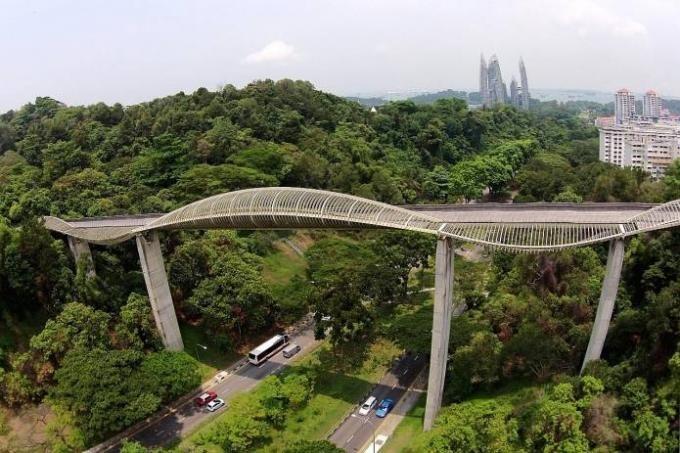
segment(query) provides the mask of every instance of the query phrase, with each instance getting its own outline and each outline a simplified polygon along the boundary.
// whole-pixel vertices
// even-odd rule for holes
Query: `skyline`
[[[449,89],[477,91],[479,52],[501,55],[507,63],[523,58],[531,71],[532,89],[593,90],[612,93],[625,86],[638,94],[654,88],[663,97],[680,97],[680,55],[673,50],[673,17],[680,17],[680,2],[653,0],[642,5],[632,1],[588,0],[556,1],[547,8],[536,0],[521,0],[510,4],[489,0],[477,3],[430,1],[423,4],[412,1],[388,2],[330,1],[321,6],[309,1],[295,1],[282,5],[269,1],[257,1],[234,8],[232,4],[209,0],[194,5],[180,0],[118,3],[34,0],[23,2],[8,0],[0,20],[0,34],[8,63],[0,74],[0,112],[18,108],[38,96],[49,96],[71,105],[118,102],[127,105],[201,87],[213,90],[226,83],[241,87],[255,79],[307,79],[319,89],[341,95],[377,92],[434,91]],[[533,19],[540,9],[541,20]]]

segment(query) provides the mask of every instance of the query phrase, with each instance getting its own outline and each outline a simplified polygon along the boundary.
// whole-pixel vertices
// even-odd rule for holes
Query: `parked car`
[[[217,398],[208,403],[206,406],[207,411],[213,412],[225,406],[225,403],[223,399]]]
[[[358,413],[363,416],[368,415],[371,410],[375,405],[377,401],[375,397],[371,396],[362,404],[362,405],[359,410]]]
[[[214,380],[215,384],[218,384],[224,381],[229,375],[226,371],[221,371],[215,375]]]
[[[205,406],[207,404],[217,398],[217,394],[216,393],[212,391],[207,391],[209,392],[205,392],[198,397],[194,400],[195,404],[199,407]]]
[[[391,410],[394,406],[394,402],[392,399],[386,398],[381,401],[376,410],[376,415],[377,417],[384,418]]]

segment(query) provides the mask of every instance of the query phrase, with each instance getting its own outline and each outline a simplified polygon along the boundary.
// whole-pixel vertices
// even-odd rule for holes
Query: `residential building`
[[[599,160],[623,167],[641,168],[655,178],[661,177],[672,161],[680,156],[680,122],[660,120],[656,122],[646,120],[632,119],[620,125],[617,118],[617,124],[611,125],[600,125],[599,130],[600,135],[599,152]]]
[[[507,88],[502,78],[498,57],[493,54],[488,63],[488,65],[482,53],[480,61],[480,83],[479,88],[482,105],[488,107],[509,102],[517,108],[528,110],[529,106],[530,98],[526,68],[521,58],[519,63],[521,86],[513,79],[510,85],[510,97],[508,98]]]
[[[643,116],[647,118],[651,118],[653,119],[661,117],[662,105],[661,99],[654,90],[648,90],[643,99]]]
[[[616,92],[615,97],[615,116],[617,124],[624,124],[635,116],[635,99],[633,93],[624,88]]]

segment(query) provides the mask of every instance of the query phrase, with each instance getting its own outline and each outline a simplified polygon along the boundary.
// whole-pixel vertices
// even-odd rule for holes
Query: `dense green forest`
[[[410,101],[388,103],[373,113],[354,102],[318,91],[308,82],[266,80],[237,89],[230,85],[217,92],[201,89],[130,106],[98,104],[72,108],[46,97],[0,116],[0,400],[0,437],[5,413],[46,401],[56,415],[48,430],[53,451],[78,451],[140,420],[201,382],[198,362],[186,354],[161,351],[133,244],[93,248],[97,275],[89,278],[84,266],[74,264],[63,238],[53,236],[40,225],[40,217],[49,214],[66,218],[168,211],[212,194],[259,186],[300,186],[339,191],[395,204],[479,201],[661,201],[680,198],[680,165],[673,165],[664,180],[652,181],[644,174],[597,161],[597,132],[575,106],[546,103],[527,113],[508,107],[470,110],[461,99],[441,99],[423,106]],[[627,246],[624,277],[603,360],[591,366],[585,378],[576,378],[596,308],[606,251],[602,246],[539,256],[485,255],[473,262],[462,261],[456,275],[457,295],[469,309],[453,322],[446,400],[454,405],[443,412],[434,431],[418,437],[420,448],[436,451],[667,451],[677,448],[678,417],[680,290],[680,233],[668,232],[638,237]],[[339,355],[357,343],[370,343],[380,332],[408,350],[428,352],[432,309],[428,302],[412,297],[409,288],[418,272],[424,280],[434,246],[430,237],[395,232],[311,232],[311,246],[305,251],[306,271],[275,288],[264,280],[263,269],[278,240],[292,233],[214,231],[165,233],[161,238],[177,314],[184,324],[205,328],[223,353],[232,353],[249,338],[295,321],[309,311],[332,314],[329,343]],[[233,435],[209,441],[226,451],[245,451],[264,439],[257,437],[240,450],[238,425]],[[314,380],[292,383],[309,393]]]

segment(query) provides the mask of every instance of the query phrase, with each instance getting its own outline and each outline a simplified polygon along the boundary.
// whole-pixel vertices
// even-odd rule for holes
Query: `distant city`
[[[480,64],[480,72],[479,93],[481,100],[481,105],[487,107],[509,103],[514,106],[521,109],[528,110],[530,97],[528,81],[525,64],[521,58],[519,62],[519,68],[521,80],[521,85],[519,85],[513,76],[510,86],[510,97],[508,97],[507,87],[502,77],[499,60],[496,55],[492,55],[488,63],[488,65],[482,53]]]

